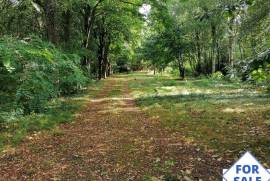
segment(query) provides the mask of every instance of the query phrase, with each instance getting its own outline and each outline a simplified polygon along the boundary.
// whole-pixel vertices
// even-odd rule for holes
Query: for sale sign
[[[265,169],[250,152],[246,152],[230,169],[224,169],[223,172],[223,181],[270,181],[270,174],[269,170]]]

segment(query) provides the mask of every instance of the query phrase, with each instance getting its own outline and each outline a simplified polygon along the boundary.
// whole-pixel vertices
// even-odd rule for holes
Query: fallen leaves
[[[28,141],[24,143],[16,149],[7,150],[0,159],[0,174],[5,175],[4,179],[13,176],[15,180],[22,178],[25,180],[136,180],[142,180],[146,175],[150,175],[151,180],[156,181],[163,180],[166,178],[174,178],[181,180],[192,181],[195,177],[207,180],[220,177],[217,173],[209,172],[209,170],[221,170],[224,164],[221,155],[215,155],[216,150],[208,152],[201,148],[192,140],[186,141],[180,134],[166,130],[157,122],[158,116],[154,120],[148,116],[136,106],[134,101],[128,94],[128,80],[112,78],[105,81],[104,89],[98,94],[95,101],[91,101],[77,117],[73,123],[60,126],[53,135],[46,133],[39,135],[38,139],[29,137]],[[120,90],[118,97],[111,98],[111,95],[115,88]],[[115,112],[116,109],[120,111]]]

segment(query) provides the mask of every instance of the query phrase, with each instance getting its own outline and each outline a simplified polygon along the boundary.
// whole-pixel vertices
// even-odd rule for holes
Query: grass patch
[[[223,80],[216,80],[204,78],[202,79],[188,79],[184,81],[180,81],[168,76],[159,76],[155,77],[141,74],[134,74],[130,76],[131,81],[129,85],[133,95],[136,99],[137,104],[141,107],[151,116],[160,118],[161,125],[173,131],[181,132],[185,139],[194,141],[203,147],[216,150],[222,153],[234,156],[238,155],[242,151],[249,150],[253,152],[264,160],[270,160],[270,129],[269,125],[270,121],[270,95],[255,89],[252,85],[236,82],[231,82]]]
[[[103,82],[94,82],[89,85],[89,88],[82,93],[71,97],[64,97],[52,100],[47,104],[45,112],[39,114],[33,113],[24,117],[21,113],[15,111],[12,106],[6,107],[7,104],[0,104],[1,111],[0,116],[0,150],[3,150],[5,147],[14,146],[21,142],[27,135],[33,133],[38,132],[44,130],[50,130],[53,135],[62,135],[61,130],[55,129],[57,125],[70,122],[74,120],[75,114],[81,109],[83,105],[97,94],[101,90],[103,86]]]
[[[120,95],[121,91],[120,89],[115,89],[111,91],[109,95],[109,97],[116,97]]]

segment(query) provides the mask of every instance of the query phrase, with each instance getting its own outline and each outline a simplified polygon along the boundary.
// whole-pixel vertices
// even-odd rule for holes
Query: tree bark
[[[72,15],[70,11],[71,10],[68,10],[64,12],[63,15],[64,22],[63,25],[63,32],[64,32],[63,36],[64,36],[63,38],[66,49],[67,48],[69,47],[70,39],[70,33],[71,19]]]
[[[87,49],[89,48],[89,43],[91,38],[93,25],[94,25],[96,14],[96,10],[97,8],[103,0],[99,0],[94,7],[92,7],[88,5],[84,8],[84,14],[83,12],[84,20],[84,32],[85,40],[83,42],[83,47]],[[89,59],[86,57],[84,57],[81,62],[81,65],[82,67],[85,66],[89,67],[91,63]],[[90,75],[90,72],[89,73]]]
[[[99,36],[99,48],[98,55],[99,53],[98,60],[98,78],[100,81],[103,77],[103,71],[104,65],[103,67],[104,61],[105,45],[104,38],[104,34],[102,31]]]
[[[197,65],[196,72],[197,70],[198,75],[202,73],[202,56],[201,47],[200,40],[200,36],[199,32],[196,32],[195,38],[196,40],[197,58],[198,60]]]
[[[56,12],[55,8],[56,5],[54,0],[46,0],[45,3],[44,8],[46,23],[46,33],[47,37],[50,42],[55,44],[57,43],[56,30],[55,16]]]
[[[179,51],[178,59],[177,60],[178,62],[179,76],[180,79],[183,80],[185,79],[185,69],[183,60],[181,51]]]
[[[105,42],[104,40],[105,45],[104,50],[104,55],[103,70],[103,78],[106,79],[109,75],[108,71],[109,69],[109,60],[108,56],[109,54],[110,44],[111,44],[109,36],[107,39],[105,36]],[[106,32],[105,35],[106,37]]]
[[[217,51],[217,39],[216,26],[214,25],[211,26],[212,36],[212,53],[211,57],[212,61],[212,74],[216,72],[216,67]]]
[[[87,7],[85,17],[85,28],[86,32],[84,33],[86,33],[85,48],[88,48],[91,35],[92,29],[92,27],[94,23],[96,14],[96,10],[97,8],[103,0],[99,0],[93,8],[92,8],[89,6]]]
[[[234,16],[230,19],[229,26],[229,63],[233,68],[234,64],[234,54],[235,38],[234,22],[235,18]]]

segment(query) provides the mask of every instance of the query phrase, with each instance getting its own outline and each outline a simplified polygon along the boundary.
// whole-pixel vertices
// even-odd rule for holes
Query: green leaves
[[[63,95],[75,93],[85,86],[87,80],[80,69],[78,64],[80,57],[74,54],[69,55],[62,52],[50,44],[32,36],[28,42],[9,37],[0,38],[0,68],[3,64],[5,70],[0,71],[0,74],[3,74],[11,80],[14,75],[20,77],[13,90],[16,92],[16,101],[17,106],[23,109],[25,114],[28,114],[32,112],[43,112],[45,109],[47,101],[60,95]],[[0,84],[4,84],[1,81]]]
[[[265,68],[259,68],[258,70],[254,70],[251,74],[252,79],[259,83],[263,83],[263,82],[268,80],[269,82],[270,80],[270,64]]]

